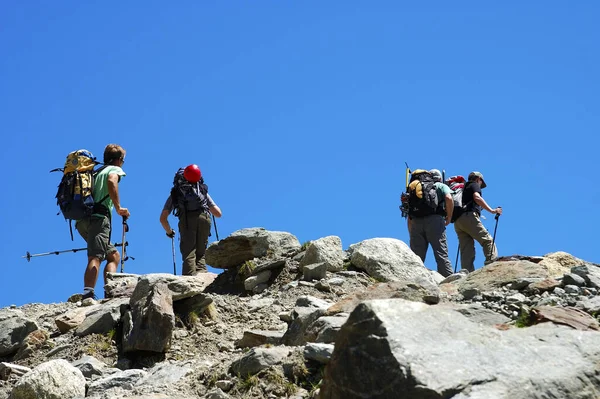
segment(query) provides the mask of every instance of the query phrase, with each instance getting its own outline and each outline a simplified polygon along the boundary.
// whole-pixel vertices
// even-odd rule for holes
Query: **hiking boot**
[[[91,299],[97,300],[97,298],[94,292],[95,291],[89,291],[83,294],[82,293],[81,299],[82,301],[88,298],[93,298]]]

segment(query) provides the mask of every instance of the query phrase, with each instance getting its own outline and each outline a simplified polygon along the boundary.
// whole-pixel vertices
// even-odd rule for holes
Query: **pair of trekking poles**
[[[492,248],[494,248],[496,235],[500,214],[496,214],[495,217],[496,222],[495,223],[494,233],[493,235]],[[458,263],[460,251],[460,242],[459,245],[457,249],[457,253],[455,265],[454,273],[457,273]]]
[[[123,273],[125,261],[130,259],[135,261],[135,258],[127,255],[126,253],[126,249],[129,244],[126,240],[126,234],[129,230],[129,226],[127,223],[127,217],[123,216],[122,219],[123,230],[122,235],[122,242],[112,244],[116,247],[121,247],[121,251],[120,272]],[[73,252],[74,253],[79,252],[77,251],[87,250],[87,246],[83,248],[76,248],[67,250],[53,251],[43,253],[31,254],[28,250],[25,256],[22,256],[22,258],[26,258],[29,263],[32,258],[45,256],[52,255],[59,255],[63,253]]]
[[[135,258],[127,255],[126,249],[129,244],[126,240],[126,233],[129,232],[129,226],[127,222],[127,217],[123,216],[122,221],[123,228],[122,233],[122,242],[112,244],[116,247],[121,247],[120,273],[124,273],[124,264],[128,259],[135,260]],[[83,248],[76,248],[67,250],[53,251],[42,253],[32,254],[28,251],[22,258],[26,258],[29,263],[32,258],[53,255],[57,255],[70,252],[76,253],[77,251],[87,250],[87,246]],[[175,275],[177,274],[176,267],[175,254],[174,237],[172,237],[172,253],[174,273]],[[217,226],[215,217],[212,215],[217,241],[219,240]]]

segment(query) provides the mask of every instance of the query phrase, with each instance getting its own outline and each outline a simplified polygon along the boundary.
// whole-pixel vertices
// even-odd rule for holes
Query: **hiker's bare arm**
[[[500,207],[493,209],[489,206],[479,193],[474,193],[473,197],[474,201],[484,209],[493,214],[497,214],[501,215],[502,213],[502,208]]]
[[[167,210],[163,210],[161,213],[160,218],[160,222],[166,233],[170,233],[173,229],[171,228],[169,223],[168,221],[168,217],[170,212]]]
[[[222,213],[219,207],[215,205],[214,205],[209,208],[210,213],[216,217],[219,217],[219,219],[222,215]]]
[[[116,211],[120,216],[129,217],[130,213],[127,208],[122,208],[120,202],[118,189],[119,175],[115,173],[112,173],[108,175],[107,183],[108,181],[108,192],[111,199],[115,207]]]
[[[452,219],[452,216],[454,208],[454,202],[452,197],[451,194],[446,194],[445,197],[446,217],[446,218],[445,222],[446,226],[450,224]]]

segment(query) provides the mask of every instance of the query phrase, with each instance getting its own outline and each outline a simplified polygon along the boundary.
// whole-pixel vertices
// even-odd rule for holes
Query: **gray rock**
[[[420,258],[403,242],[399,240],[391,238],[372,238],[350,246],[351,252],[351,261],[354,266],[364,270],[372,277],[381,282],[397,281],[414,282],[422,284],[428,284],[437,286],[428,269],[425,268]]]
[[[164,362],[166,363],[159,363],[147,371],[147,374],[143,375],[141,379],[135,384],[138,386],[151,386],[156,387],[175,386],[185,377],[191,373],[193,369],[189,363],[175,363],[173,364]]]
[[[581,287],[585,287],[586,283],[585,279],[579,275],[572,273],[568,273],[563,276],[563,277],[562,281],[564,286],[569,285],[573,285]]]
[[[581,290],[581,289],[579,286],[575,285],[565,285],[564,288],[565,293],[568,294],[579,294]]]
[[[17,352],[23,342],[28,335],[39,328],[35,322],[25,317],[21,311],[16,310],[0,309],[0,357],[3,357],[11,355]]]
[[[333,316],[325,316],[321,317],[314,322],[306,329],[305,336],[305,342],[330,343],[334,342],[339,331],[348,318],[348,314],[343,313]]]
[[[92,378],[94,376],[101,376],[107,367],[107,365],[92,356],[84,355],[83,357],[71,363],[73,366],[80,370],[84,377],[88,379]]]
[[[327,280],[327,283],[332,286],[342,286],[346,280],[344,278],[338,277],[334,277]]]
[[[592,297],[594,298],[585,299],[577,303],[577,308],[581,309],[591,314],[596,314],[600,312],[600,297],[596,296]]]
[[[472,303],[474,304],[458,305],[437,305],[440,306],[448,307],[468,318],[473,323],[491,326],[498,325],[510,322],[511,319],[495,311],[485,308],[479,303]]]
[[[115,390],[118,392],[124,390],[129,391],[133,390],[134,386],[147,375],[147,371],[136,369],[131,369],[115,373],[107,377],[93,381],[89,386],[87,394],[88,397],[98,396],[108,391]],[[112,393],[110,397],[116,397],[117,393]]]
[[[229,237],[209,245],[205,255],[207,264],[216,268],[225,269],[243,264],[245,261],[263,257],[269,255],[277,257],[293,254],[299,251],[301,246],[297,238],[293,235],[286,232],[268,231],[263,228],[247,228],[232,233]]]
[[[98,304],[90,307],[81,307],[69,310],[56,318],[55,323],[61,333],[65,333],[74,328],[77,328],[85,319],[88,314],[100,308],[102,306]]]
[[[509,304],[520,304],[528,302],[528,300],[526,296],[520,293],[510,295],[506,297],[506,303]]]
[[[125,310],[129,301],[128,298],[117,298],[109,301],[87,313],[83,321],[75,330],[75,336],[85,336],[94,333],[99,334],[103,334],[115,329],[121,318],[122,309]]]
[[[273,261],[269,261],[262,263],[258,264],[252,272],[252,276],[260,273],[266,270],[272,270],[270,271],[281,269],[287,266],[288,262],[287,263],[287,259],[278,259]]]
[[[17,383],[11,393],[10,399],[60,399],[80,397],[84,397],[86,393],[85,388],[86,380],[80,371],[65,360],[61,359],[56,359],[41,364],[36,367],[30,372],[22,376]]]
[[[281,340],[282,344],[290,346],[300,346],[306,343],[305,333],[308,327],[320,317],[325,314],[327,308],[301,307],[296,307],[292,313],[293,320]]]
[[[592,398],[600,388],[600,381],[597,377],[597,365],[600,360],[600,333],[573,330],[549,324],[522,329],[500,331],[487,326],[476,324],[446,308],[397,299],[367,301],[358,306],[340,331],[335,349],[326,370],[321,391],[321,398],[388,398],[403,397],[416,399],[452,397],[458,399],[511,398],[530,399],[548,397],[577,399]]]
[[[334,350],[334,345],[330,344],[322,343],[308,343],[304,349],[304,356],[306,359],[315,361],[322,364],[327,364],[329,361]]]
[[[131,296],[134,290],[138,280],[140,276],[136,274],[120,273],[107,273],[107,281],[104,287],[105,296],[108,298],[129,297]]]
[[[315,263],[313,264],[308,264],[303,267],[302,271],[304,280],[310,281],[313,280],[320,280],[325,278],[327,273],[327,269],[328,267],[326,263]]]
[[[576,266],[571,269],[571,273],[577,275],[581,277],[585,280],[587,286],[598,289],[600,288],[600,268],[592,265],[583,265],[579,266]]]
[[[245,290],[250,291],[252,291],[255,287],[259,285],[267,282],[270,278],[272,273],[271,270],[264,270],[258,274],[249,277],[244,280],[244,286]]]
[[[343,269],[344,253],[342,247],[342,243],[340,238],[336,236],[328,236],[314,241],[311,241],[307,248],[304,256],[300,263],[301,268],[308,265],[321,263],[325,263],[327,271],[335,272]]]
[[[138,284],[145,286],[144,290],[147,291],[152,286],[163,283],[166,284],[169,291],[172,297],[173,302],[175,302],[198,295],[203,293],[206,287],[210,285],[218,275],[214,273],[199,273],[194,276],[178,276],[166,273],[155,273],[153,274],[147,274],[140,277]]]
[[[163,353],[170,348],[175,319],[171,293],[165,283],[159,283],[155,285],[147,285],[148,280],[140,279],[130,301],[131,310],[125,314],[123,326],[123,353],[145,351]]]
[[[243,376],[254,375],[262,370],[274,365],[282,364],[291,352],[287,347],[273,347],[271,348],[253,348],[239,359],[235,360],[231,365],[230,370],[233,374]]]

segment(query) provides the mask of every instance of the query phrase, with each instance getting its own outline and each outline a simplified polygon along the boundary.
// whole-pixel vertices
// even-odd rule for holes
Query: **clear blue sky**
[[[4,174],[2,204],[0,307],[35,302],[61,302],[82,289],[86,252],[36,258],[28,263],[22,255],[86,246],[78,235],[71,241],[67,224],[58,212],[54,197],[61,174],[47,172],[63,165],[67,152],[85,147],[101,159],[105,144],[118,143],[128,151],[120,188],[123,206],[130,208],[129,254],[137,259],[126,263],[126,271],[135,273],[172,272],[171,243],[157,221],[177,167],[199,163],[211,193],[225,215],[217,222],[221,239],[239,228],[259,227],[292,232],[302,242],[329,235],[339,235],[345,247],[371,237],[394,237],[408,242],[405,220],[399,217],[399,196],[405,183],[404,166],[445,169],[448,175],[482,171],[488,184],[483,197],[506,212],[499,220],[497,239],[500,255],[539,255],[560,250],[600,263],[597,246],[599,192],[597,163],[599,120],[600,4],[590,1],[570,3],[554,1],[508,2],[284,1],[210,1],[54,2],[6,0],[0,6],[0,128],[3,139],[1,165]],[[452,226],[448,231],[451,261],[456,257],[457,240]],[[112,241],[121,239],[121,226],[117,222]],[[494,220],[490,214],[484,224],[493,232]],[[431,251],[425,265],[436,268]],[[476,267],[484,261],[479,246]]]

